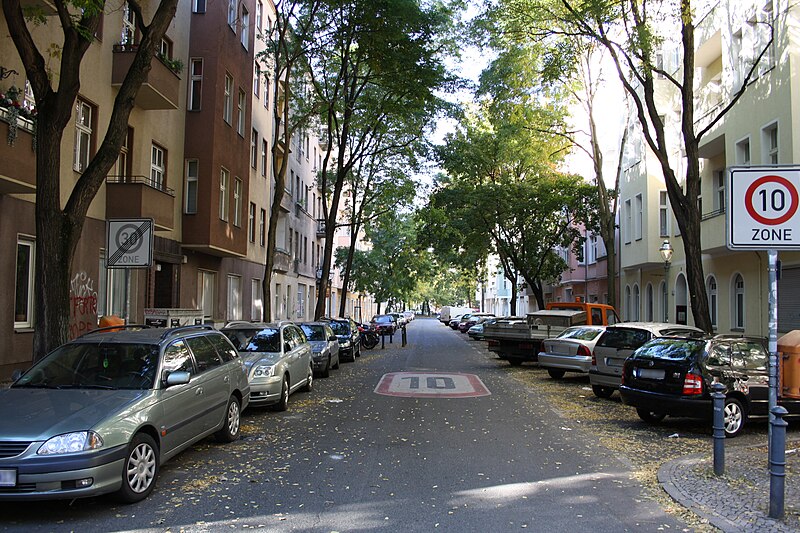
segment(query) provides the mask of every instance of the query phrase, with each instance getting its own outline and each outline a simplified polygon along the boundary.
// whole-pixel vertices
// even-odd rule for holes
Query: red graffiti
[[[70,297],[71,307],[71,316],[75,317],[76,315],[92,314],[97,315],[97,298],[95,294],[91,296],[82,297],[72,296]]]

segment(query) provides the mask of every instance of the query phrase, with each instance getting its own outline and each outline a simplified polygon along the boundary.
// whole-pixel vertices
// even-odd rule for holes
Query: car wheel
[[[303,392],[311,392],[313,389],[313,382],[314,376],[313,369],[312,365],[309,365],[308,370],[307,376],[306,383],[302,389]]]
[[[641,408],[637,408],[637,413],[641,420],[648,423],[654,424],[662,421],[666,416],[666,414],[662,413]]]
[[[143,500],[152,492],[159,469],[159,455],[157,445],[152,437],[144,433],[139,433],[134,436],[129,446],[122,473],[122,485],[116,496],[121,501],[125,503],[133,503]]]
[[[361,356],[361,346],[360,341],[357,343],[353,343],[354,345],[354,359]]]
[[[554,369],[547,369],[548,373],[551,378],[556,379],[561,379],[565,376],[565,372],[564,370]]]
[[[592,385],[592,390],[595,396],[599,398],[608,399],[613,395],[614,389],[610,387],[598,385]]]
[[[219,442],[232,442],[238,439],[241,425],[241,413],[239,400],[235,396],[231,396],[226,409],[225,420],[223,427],[214,435]]]
[[[511,366],[521,366],[522,362],[522,360],[509,358],[508,361]]]
[[[738,399],[731,397],[726,398],[723,412],[724,422],[724,428],[726,437],[731,438],[736,437],[741,431],[745,425],[746,417],[742,404]]]
[[[321,373],[321,377],[326,378],[330,377],[331,361],[331,356],[329,355],[327,359],[327,361],[326,365],[324,369]]]
[[[286,411],[288,407],[289,397],[289,381],[288,376],[284,375],[282,383],[281,394],[279,402],[274,405],[274,411]]]

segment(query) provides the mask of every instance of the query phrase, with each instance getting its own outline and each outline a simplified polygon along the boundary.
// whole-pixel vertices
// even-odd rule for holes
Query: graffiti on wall
[[[94,287],[94,282],[84,270],[75,275],[70,283],[70,307],[69,338],[73,339],[97,327],[97,293]]]

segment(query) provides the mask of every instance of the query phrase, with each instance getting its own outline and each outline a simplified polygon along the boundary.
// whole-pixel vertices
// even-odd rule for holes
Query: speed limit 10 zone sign
[[[800,247],[800,167],[771,167],[731,167],[728,176],[727,199],[728,203],[727,226],[727,247],[732,250],[763,250],[796,249]]]

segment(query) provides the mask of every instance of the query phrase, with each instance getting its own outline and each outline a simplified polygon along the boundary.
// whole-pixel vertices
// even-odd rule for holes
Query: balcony
[[[283,195],[281,199],[281,202],[280,206],[282,210],[288,213],[292,212],[294,208],[294,203],[291,194],[288,190],[284,189]]]
[[[290,271],[292,265],[292,261],[288,252],[282,249],[276,248],[274,258],[273,271],[281,273],[286,273]]]
[[[0,194],[31,194],[36,192],[36,160],[34,148],[34,126],[32,121],[19,116],[16,121],[16,134],[11,147],[7,142],[11,128],[9,114],[6,108],[0,107],[0,119],[6,127],[0,126]]]
[[[154,183],[148,176],[109,176],[107,180],[106,203],[106,218],[153,218],[156,230],[167,231],[174,229],[174,212],[175,194],[173,190],[165,186]]]
[[[136,105],[142,109],[151,110],[159,110],[178,109],[180,89],[180,79],[177,74],[166,65],[163,61],[156,57],[151,62],[151,69],[137,94]],[[120,87],[132,63],[139,45],[125,45],[117,44],[113,49],[112,86]]]
[[[316,236],[319,237],[325,237],[326,235],[326,220],[324,219],[317,219],[317,225]]]

